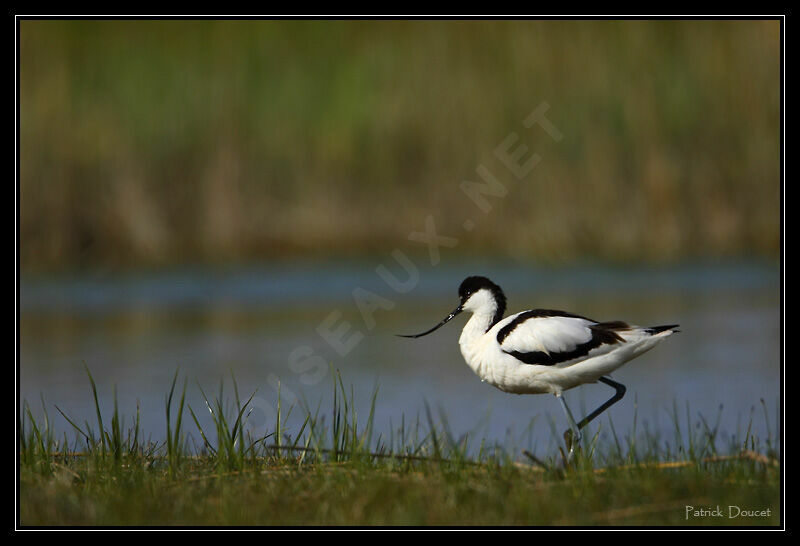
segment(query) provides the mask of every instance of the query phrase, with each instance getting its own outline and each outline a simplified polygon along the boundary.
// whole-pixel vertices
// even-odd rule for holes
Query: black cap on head
[[[486,288],[490,290],[494,293],[502,293],[500,287],[487,278],[482,276],[469,276],[461,284],[458,290],[459,296],[462,300],[482,288]]]
[[[462,304],[474,293],[481,289],[487,289],[491,291],[497,303],[497,311],[493,320],[493,324],[501,320],[505,312],[506,306],[506,298],[501,288],[486,277],[480,276],[471,276],[464,279],[459,287],[459,294]]]

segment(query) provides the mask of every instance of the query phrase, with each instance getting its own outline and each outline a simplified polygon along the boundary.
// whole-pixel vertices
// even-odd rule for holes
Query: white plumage
[[[506,337],[501,346],[504,350],[525,352],[538,351],[559,353],[573,350],[577,345],[590,341],[592,333],[588,326],[594,323],[586,319],[559,316],[549,317],[531,318],[518,326]],[[493,330],[504,323],[512,321],[522,313],[518,313],[505,319],[492,328]]]

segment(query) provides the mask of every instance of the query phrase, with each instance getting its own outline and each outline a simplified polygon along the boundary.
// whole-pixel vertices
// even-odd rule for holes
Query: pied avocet
[[[503,318],[506,308],[506,298],[501,288],[486,277],[472,276],[465,279],[459,287],[460,304],[436,326],[420,334],[400,336],[416,338],[432,333],[463,311],[472,313],[461,334],[459,343],[462,354],[468,365],[482,380],[506,392],[520,394],[552,393],[556,396],[564,409],[570,428],[565,434],[570,456],[581,439],[580,430],[625,395],[626,387],[606,376],[628,361],[647,351],[677,331],[677,324],[641,328],[621,321],[601,322],[567,312],[545,309],[528,310]],[[613,387],[616,392],[610,399],[577,423],[561,393],[579,385],[598,381]]]

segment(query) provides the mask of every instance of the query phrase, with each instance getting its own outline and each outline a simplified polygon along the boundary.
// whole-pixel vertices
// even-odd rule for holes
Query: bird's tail
[[[644,329],[647,333],[651,335],[655,335],[666,331],[670,331],[670,333],[677,333],[681,331],[677,329],[679,325],[677,324],[672,324],[670,325],[664,325],[658,326],[648,327]]]

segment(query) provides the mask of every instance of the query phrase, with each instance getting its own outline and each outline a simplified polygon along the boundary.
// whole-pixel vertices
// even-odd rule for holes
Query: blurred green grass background
[[[407,239],[432,214],[441,233],[463,238],[455,253],[496,255],[547,262],[582,260],[669,261],[702,258],[778,255],[780,226],[780,27],[778,21],[379,21],[27,21],[20,21],[20,259],[23,270],[187,263],[251,262],[294,257],[360,255],[414,246]],[[491,200],[494,209],[485,217],[459,190],[461,180],[477,180],[476,165],[484,164],[509,188],[509,198]],[[492,153],[511,131],[543,159],[526,179],[517,182]],[[523,128],[521,121],[543,100],[551,105],[547,115],[565,136],[557,143],[540,130]],[[461,226],[468,217],[478,222],[468,235]]]

